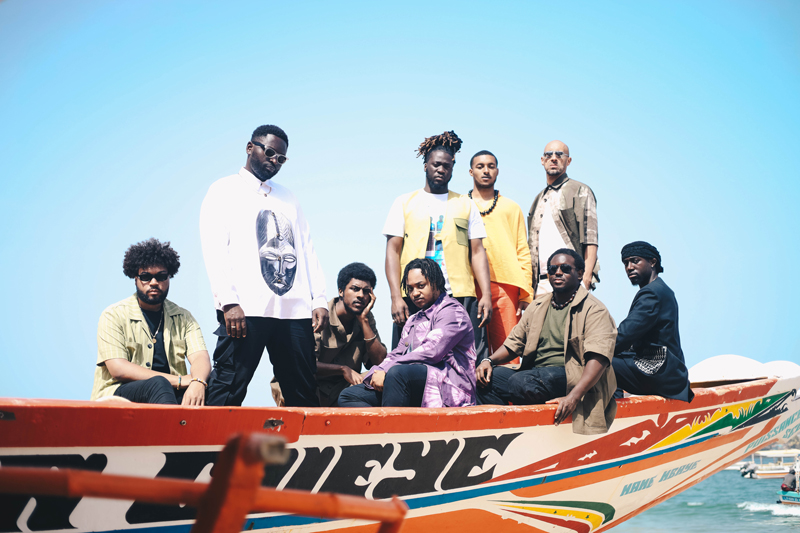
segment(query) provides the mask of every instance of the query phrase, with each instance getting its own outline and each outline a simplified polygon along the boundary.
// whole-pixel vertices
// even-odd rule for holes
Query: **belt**
[[[539,280],[546,280],[548,279],[548,275],[546,274],[540,274],[539,276]]]

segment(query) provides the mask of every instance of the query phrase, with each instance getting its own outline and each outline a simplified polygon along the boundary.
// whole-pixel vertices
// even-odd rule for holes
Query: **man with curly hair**
[[[470,198],[449,190],[456,154],[460,149],[462,142],[454,132],[450,131],[424,139],[418,150],[418,155],[423,157],[426,180],[423,188],[398,197],[390,209],[383,231],[387,239],[385,267],[392,302],[391,307],[394,324],[392,347],[397,347],[403,326],[409,317],[420,310],[401,289],[401,273],[412,260],[427,257],[437,262],[444,275],[446,294],[451,295],[465,307],[472,323],[479,360],[488,355],[486,325],[491,321],[492,311],[489,263],[482,241],[487,236],[478,208]],[[483,295],[479,300],[476,294],[476,281]]]
[[[152,238],[131,246],[126,252],[123,263],[123,274],[135,280],[136,294],[108,307],[102,314],[98,326],[98,357],[91,400],[117,396],[138,403],[204,405],[211,364],[199,325],[190,313],[167,299],[171,279],[178,271],[180,264],[178,253],[169,245]],[[187,372],[185,358],[191,364],[191,373]]]
[[[201,207],[200,232],[203,253],[220,325],[215,332],[219,339],[214,354],[213,382],[208,391],[209,402],[229,406],[241,406],[265,348],[269,354],[275,377],[281,386],[287,406],[318,407],[314,334],[324,330],[329,321],[324,276],[311,240],[309,227],[299,204],[291,191],[273,179],[287,161],[288,135],[274,124],[257,127],[246,144],[247,163],[237,173],[219,180],[211,185]]]

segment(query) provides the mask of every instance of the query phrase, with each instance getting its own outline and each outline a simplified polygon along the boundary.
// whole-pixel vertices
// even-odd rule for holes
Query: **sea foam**
[[[745,502],[737,505],[738,508],[748,511],[755,512],[768,512],[775,516],[800,516],[800,506],[793,506],[781,504],[769,504],[750,502]]]

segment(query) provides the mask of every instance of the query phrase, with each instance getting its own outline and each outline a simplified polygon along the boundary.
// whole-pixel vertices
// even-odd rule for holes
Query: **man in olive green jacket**
[[[580,434],[598,434],[607,432],[615,416],[616,406],[613,396],[616,389],[616,380],[610,363],[613,357],[617,331],[612,317],[604,305],[581,285],[585,264],[582,257],[573,250],[559,248],[547,261],[548,279],[554,290],[537,298],[527,309],[501,348],[480,362],[476,369],[478,404],[557,404],[555,419],[556,426],[572,415],[573,432]],[[518,371],[501,365],[516,357],[523,357]]]

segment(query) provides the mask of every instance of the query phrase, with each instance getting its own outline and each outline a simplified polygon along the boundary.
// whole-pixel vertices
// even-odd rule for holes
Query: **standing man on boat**
[[[138,403],[200,405],[206,403],[206,390],[211,369],[209,357],[199,325],[190,312],[167,300],[171,278],[177,273],[180,266],[179,256],[169,244],[152,239],[134,244],[126,251],[123,263],[123,274],[135,280],[136,294],[108,307],[101,316],[98,327],[98,355],[91,400],[112,397],[119,397]],[[191,374],[187,373],[185,358],[191,364]]]
[[[340,270],[337,280],[339,295],[328,302],[329,316],[330,320],[327,327],[315,334],[315,354],[317,361],[317,378],[319,399],[321,407],[336,407],[339,394],[348,387],[362,383],[362,366],[369,368],[382,363],[387,353],[387,349],[381,341],[372,311],[376,298],[374,291],[377,276],[370,267],[362,263],[350,263]],[[277,405],[282,405],[280,385],[273,380],[272,393]]]
[[[613,363],[619,389],[614,396],[621,398],[623,390],[636,395],[655,395],[690,402],[694,395],[690,388],[688,373],[681,347],[678,324],[678,305],[674,293],[658,275],[663,271],[660,253],[655,247],[643,240],[626,244],[621,251],[622,262],[631,284],[639,286],[639,290],[634,298],[628,316],[619,326]]]
[[[587,185],[569,178],[566,171],[571,162],[568,146],[560,141],[554,140],[546,145],[541,161],[546,173],[547,185],[535,198],[528,214],[529,244],[532,258],[533,284],[536,296],[552,291],[546,270],[546,259],[557,249],[565,247],[577,251],[583,259],[586,266],[586,271],[581,281],[586,289],[593,290],[599,281],[599,266],[597,262],[598,230],[595,195]]]
[[[506,405],[510,402],[519,405],[553,403],[558,404],[555,414],[555,425],[559,424],[572,415],[573,432],[581,434],[606,433],[614,419],[617,407],[613,398],[616,382],[610,363],[613,358],[616,330],[613,319],[604,305],[581,285],[585,266],[583,258],[574,250],[563,248],[554,252],[547,260],[547,270],[553,291],[535,299],[499,350],[491,356],[480,361],[476,369],[478,388],[478,403]],[[516,357],[522,357],[521,367],[517,370],[501,366]]]
[[[519,205],[499,193],[495,185],[499,173],[497,157],[492,153],[485,150],[476,153],[471,159],[469,172],[473,179],[474,187],[468,194],[478,207],[487,235],[483,242],[489,262],[493,319],[488,326],[488,341],[493,352],[499,349],[533,298],[531,259],[523,213]],[[482,294],[480,287],[476,287],[479,298]]]
[[[394,322],[392,348],[396,347],[406,320],[419,309],[401,289],[401,275],[411,260],[427,257],[436,261],[443,273],[445,281],[445,292],[455,298],[465,307],[473,326],[476,348],[479,355],[488,353],[485,325],[490,324],[492,313],[490,276],[488,259],[482,241],[487,236],[477,206],[466,196],[448,190],[455,162],[455,155],[460,149],[462,140],[452,131],[424,139],[418,150],[418,155],[423,157],[426,180],[424,188],[398,197],[391,207],[383,231],[387,239],[385,268],[392,299],[392,317]],[[478,299],[475,290],[476,280],[484,296]]]
[[[246,145],[247,163],[238,173],[219,180],[211,185],[201,207],[200,230],[204,258],[215,302],[219,327],[216,331],[218,341],[214,354],[214,382],[208,390],[209,401],[229,406],[240,406],[266,347],[275,375],[282,387],[287,406],[318,406],[315,375],[314,334],[323,330],[329,322],[324,276],[313,247],[307,222],[295,197],[288,189],[272,180],[287,161],[288,137],[282,129],[271,124],[256,128]]]

